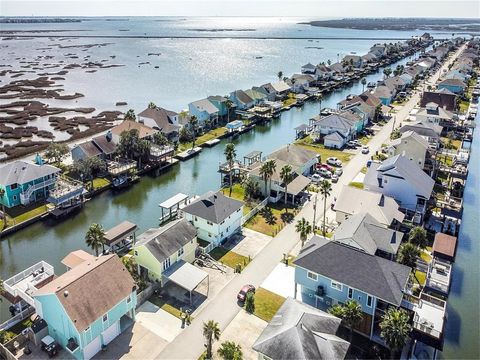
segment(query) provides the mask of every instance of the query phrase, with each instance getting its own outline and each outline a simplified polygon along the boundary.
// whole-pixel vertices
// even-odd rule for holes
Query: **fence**
[[[29,307],[13,317],[9,319],[1,324],[0,325],[0,330],[7,330],[9,329],[23,320],[29,316],[30,316],[35,312],[35,308],[31,306]]]
[[[152,284],[145,288],[144,290],[137,294],[137,308],[139,307],[152,296],[155,290],[158,286],[157,284]]]
[[[254,216],[268,204],[269,197],[267,197],[261,202],[257,205],[248,213],[242,217],[242,222],[241,224],[243,225]]]

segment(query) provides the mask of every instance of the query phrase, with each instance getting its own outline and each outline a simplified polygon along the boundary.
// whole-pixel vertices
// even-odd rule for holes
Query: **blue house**
[[[212,121],[212,123],[216,123],[218,119],[219,114],[219,110],[210,100],[206,99],[203,99],[189,103],[189,110],[190,116],[195,116],[197,119],[200,126],[202,126],[207,120]]]
[[[379,85],[381,86],[377,86],[376,91],[375,89],[374,95],[381,100],[382,104],[386,106],[390,105],[393,99],[394,95],[394,94],[390,88],[384,85]]]
[[[463,93],[466,87],[466,85],[462,80],[454,78],[449,78],[444,80],[437,84],[437,89],[439,90],[446,89],[453,93],[458,94],[459,94]]]
[[[27,205],[48,198],[49,192],[55,185],[57,175],[60,171],[59,168],[46,164],[39,165],[21,160],[17,160],[0,168],[0,189],[4,190],[4,195],[0,198],[0,202],[8,208],[11,208],[18,205]]]
[[[403,296],[407,286],[411,269],[408,267],[364,251],[360,248],[320,237],[314,236],[302,249],[295,261],[295,283],[301,286],[301,301],[322,310],[326,310],[335,304],[344,303],[348,300],[354,300],[359,303],[363,311],[363,318],[356,330],[373,340],[378,339],[380,331],[379,323],[384,312],[391,306],[399,307],[402,303]]]
[[[235,106],[235,104],[231,104],[230,109],[227,105],[227,101],[229,101],[229,99],[225,97],[216,95],[218,96],[210,96],[207,98],[218,110],[218,116],[223,118],[226,119],[228,115],[229,111],[231,116],[232,115],[232,111]]]
[[[48,325],[48,334],[74,358],[87,360],[91,358],[112,341],[134,321],[137,300],[135,282],[116,254],[105,256],[95,257],[83,252],[80,257],[76,251],[62,260],[69,270],[64,274],[33,291],[33,299],[36,312]]]

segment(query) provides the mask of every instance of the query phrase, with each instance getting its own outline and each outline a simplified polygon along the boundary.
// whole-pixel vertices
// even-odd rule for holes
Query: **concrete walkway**
[[[269,243],[264,248],[254,259],[245,270],[231,281],[195,318],[192,324],[186,329],[157,356],[163,359],[197,359],[205,349],[202,331],[203,323],[212,320],[218,322],[220,329],[224,330],[240,311],[236,301],[236,296],[240,288],[245,284],[252,284],[257,287],[262,283],[283,258],[283,254],[288,254],[300,240],[295,230],[295,224],[298,219],[304,217],[311,222],[313,217],[313,201],[309,201],[296,217],[293,222],[288,225]],[[327,200],[327,207],[329,207],[334,197],[338,197],[340,191],[343,185],[347,185],[351,182],[374,153],[381,148],[382,143],[388,141],[394,125],[396,126],[406,118],[419,100],[420,96],[418,92],[397,111],[394,119],[384,126],[369,142],[370,154],[356,154],[344,168],[344,172],[337,184],[333,185],[331,195]],[[464,44],[439,71],[430,78],[430,82],[435,82],[443,71],[460,53],[465,48]],[[317,209],[317,220],[322,218],[323,208],[320,200]]]

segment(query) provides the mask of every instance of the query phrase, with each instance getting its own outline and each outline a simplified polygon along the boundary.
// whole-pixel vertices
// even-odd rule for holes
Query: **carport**
[[[295,198],[307,188],[311,181],[310,179],[302,175],[298,175],[295,179],[288,184],[287,193],[291,195],[292,197],[292,204],[295,203]]]
[[[207,289],[207,295],[208,297],[209,283],[209,275],[204,271],[183,260],[180,260],[167,269],[163,274],[164,277],[181,287],[185,289],[189,292],[190,298],[190,305],[192,305],[192,293],[198,286],[201,282],[202,283],[206,278],[208,282]]]

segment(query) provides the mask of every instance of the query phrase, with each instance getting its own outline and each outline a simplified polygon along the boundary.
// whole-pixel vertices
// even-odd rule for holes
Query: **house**
[[[405,216],[399,209],[398,203],[391,197],[375,192],[344,185],[334,205],[333,209],[336,214],[336,222],[341,223],[354,215],[362,213],[366,211],[380,223],[389,228],[398,228],[403,221]],[[355,198],[355,202],[351,200]]]
[[[339,115],[353,122],[355,131],[356,135],[357,134],[363,131],[368,121],[367,113],[366,115],[360,108],[356,107],[351,107],[353,108],[344,109],[343,111],[339,112]]]
[[[214,124],[217,122],[219,114],[219,110],[210,100],[206,99],[202,99],[189,103],[188,105],[190,116],[194,116],[198,119],[199,126],[203,126],[206,122],[210,121]]]
[[[287,80],[287,85],[291,86],[291,90],[296,93],[301,93],[305,92],[307,88],[309,88],[311,83],[315,80],[313,76],[308,74],[296,74],[292,75],[291,79]]]
[[[269,84],[265,84],[261,86],[254,86],[253,85],[252,90],[262,93],[266,98],[265,102],[266,101],[275,101],[276,99],[275,92],[274,94],[273,88],[270,87]]]
[[[358,55],[347,55],[343,57],[342,64],[344,64],[344,66],[352,66],[355,68],[361,68],[363,64],[362,57]]]
[[[394,93],[389,87],[384,85],[379,85],[381,86],[377,86],[374,92],[374,96],[375,96],[381,100],[382,104],[387,106],[391,104],[392,101],[395,94]]]
[[[426,205],[431,196],[435,181],[418,167],[417,165],[404,156],[398,155],[386,160],[381,163],[373,162],[368,169],[364,181],[364,189],[377,192],[393,197],[398,202],[401,208],[422,216],[426,213]]]
[[[361,57],[362,61],[363,64],[367,64],[376,63],[378,60],[378,58],[374,53],[370,52]]]
[[[310,119],[310,124],[313,128],[311,136],[314,141],[318,141],[328,135],[336,132],[344,138],[340,143],[332,142],[330,138],[327,138],[327,144],[324,143],[325,146],[338,147],[338,146],[342,147],[351,139],[356,135],[356,127],[355,122],[337,113],[334,113],[327,116],[318,115]]]
[[[266,93],[254,88],[250,89],[245,90],[245,94],[247,94],[250,98],[254,100],[255,104],[256,105],[260,104],[268,100],[268,96]]]
[[[136,292],[136,284],[116,254],[90,258],[82,261],[65,273],[33,292],[36,314],[48,323],[48,333],[69,355],[79,359],[90,359],[113,340],[135,320],[135,310],[137,301]]]
[[[61,170],[57,167],[46,164],[39,165],[22,160],[17,160],[5,165],[0,168],[0,189],[4,191],[4,195],[0,199],[0,203],[6,207],[11,208],[20,205],[28,205],[48,198],[49,193],[54,187],[57,180],[57,176]]]
[[[353,97],[353,98],[340,101],[337,105],[338,110],[346,109],[354,107],[358,107],[361,111],[367,114],[368,120],[374,120],[375,116],[375,112],[377,107],[382,104],[382,101],[370,91],[368,90],[361,94]]]
[[[159,228],[150,229],[139,236],[133,250],[135,260],[138,265],[138,269],[140,276],[152,282],[156,281],[163,285],[169,280],[163,276],[164,272],[177,262],[182,260],[191,264],[195,259],[195,252],[197,248],[197,230],[190,222],[185,219],[177,219]]]
[[[300,360],[314,359],[318,360],[345,359],[350,345],[347,341],[339,337],[341,319],[308,305],[288,297],[255,342],[252,347],[258,354],[258,359],[285,360],[295,359]]]
[[[453,93],[457,94],[461,94],[465,91],[466,87],[466,85],[463,81],[458,79],[453,78],[451,79],[446,79],[442,81],[437,84],[437,89],[441,90],[442,89],[446,89]]]
[[[335,72],[334,70],[333,70],[328,66],[324,64],[318,64],[314,73],[316,80],[323,81],[327,81],[331,79]]]
[[[231,116],[232,114],[232,108],[235,108],[235,104],[229,108],[227,104],[229,100],[230,99],[223,96],[215,95],[217,96],[210,96],[207,98],[218,110],[218,117],[225,120],[229,118],[229,112]]]
[[[407,131],[402,133],[401,137],[392,141],[390,146],[388,149],[389,156],[393,156],[400,155],[405,157],[414,163],[419,166],[420,169],[424,169],[427,152],[429,145],[427,140],[413,131]]]
[[[345,71],[345,69],[343,65],[341,63],[337,62],[330,65],[329,64],[329,69],[333,72],[331,76],[336,75],[337,77],[337,78],[342,76]]]
[[[113,136],[110,130],[105,135],[101,135],[93,138],[90,140],[80,144],[74,146],[71,151],[71,155],[74,162],[81,160],[86,160],[93,157],[98,157],[104,160],[110,159],[114,154],[116,150],[116,144],[113,140]]]
[[[420,103],[420,107],[425,107],[429,103],[436,103],[439,107],[451,112],[455,111],[457,106],[456,103],[456,95],[447,89],[445,88],[437,91],[427,91],[423,92],[422,98]]]
[[[339,227],[335,230],[332,240],[358,249],[372,255],[376,255],[388,259],[393,260],[397,253],[403,238],[403,233],[386,227],[369,214],[368,208],[364,208],[364,212],[353,215],[341,223]]]
[[[233,91],[230,95],[230,100],[235,104],[237,109],[242,110],[246,110],[256,105],[256,100],[249,96],[245,91],[241,90],[235,90],[237,91]]]
[[[407,286],[411,269],[408,267],[387,259],[374,255],[339,242],[320,237],[314,236],[301,250],[298,256],[294,261],[295,267],[295,284],[300,285],[302,302],[325,311],[335,304],[344,303],[348,300],[354,300],[359,303],[363,312],[362,322],[354,329],[373,340],[377,338],[380,332],[379,323],[381,318],[389,306],[400,307]]]
[[[243,202],[225,196],[221,191],[217,192],[209,191],[182,209],[185,218],[193,224],[197,230],[199,238],[212,244],[216,247],[226,241],[232,235],[239,231],[240,232],[243,214]]]
[[[159,130],[154,129],[139,122],[134,121],[130,120],[124,120],[123,122],[116,126],[111,129],[112,139],[113,142],[118,144],[120,141],[121,135],[123,132],[127,132],[132,130],[136,130],[140,139],[152,140],[154,134],[158,132]]]
[[[286,97],[290,91],[291,89],[289,85],[284,81],[280,81],[278,82],[265,84],[260,87],[264,88],[269,94],[274,94],[275,98],[273,99],[282,99]]]
[[[167,137],[170,141],[176,142],[178,139],[180,128],[179,121],[178,117],[179,117],[178,113],[159,107],[153,108],[149,107],[138,114],[138,121],[151,128],[158,130]]]
[[[428,141],[429,147],[433,149],[438,149],[440,142],[440,135],[442,131],[442,126],[427,122],[419,122],[417,123],[409,124],[402,126],[399,130],[402,134],[406,132],[412,131],[419,135]]]
[[[377,57],[377,58],[381,58],[385,56],[387,52],[387,49],[385,44],[375,44],[370,48],[369,53],[371,53]]]
[[[302,74],[315,74],[316,66],[310,63],[307,63],[301,67],[301,70]]]
[[[383,84],[389,88],[392,92],[394,96],[399,92],[405,91],[408,85],[407,81],[403,78],[400,76],[395,76],[387,78],[383,82]]]
[[[310,175],[315,165],[319,162],[317,153],[313,151],[307,149],[301,146],[292,144],[293,145],[288,145],[284,146],[268,155],[266,159],[272,159],[276,161],[282,161],[291,165],[292,169],[299,174]]]
[[[420,122],[427,123],[431,123],[442,126],[446,126],[452,124],[455,116],[453,113],[441,107],[437,103],[431,102],[426,104],[424,108],[420,108],[415,115],[416,115],[416,120]]]

